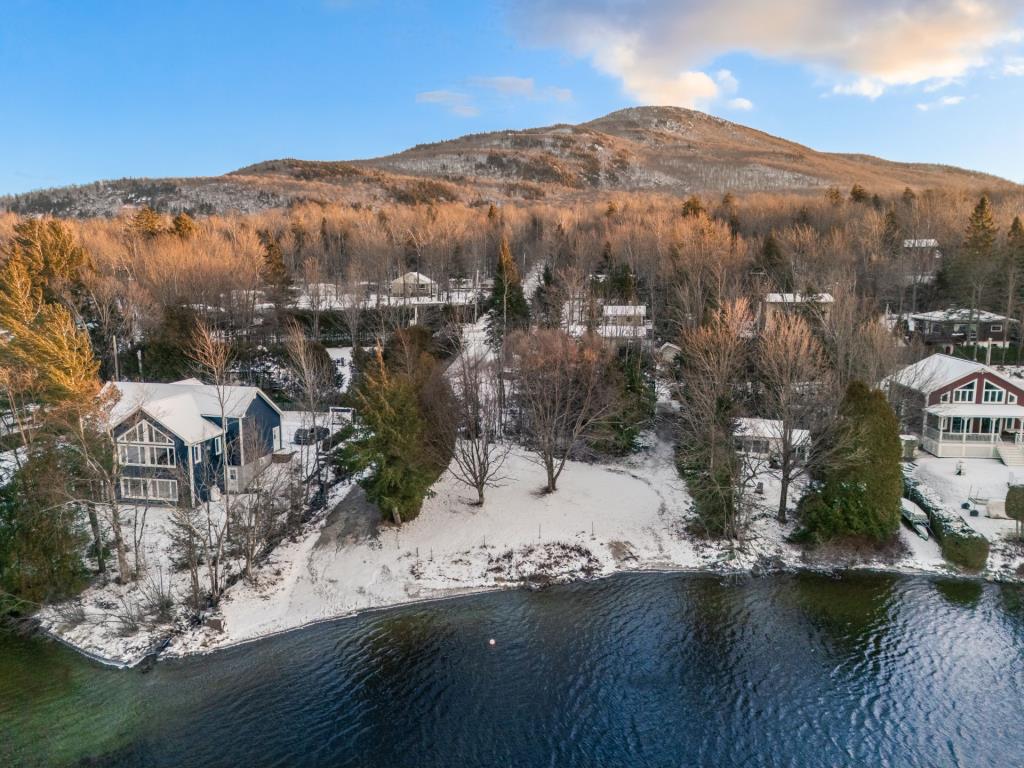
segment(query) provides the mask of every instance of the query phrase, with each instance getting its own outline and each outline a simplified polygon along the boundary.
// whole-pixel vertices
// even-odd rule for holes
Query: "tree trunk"
[[[114,539],[118,563],[119,577],[122,583],[128,581],[131,574],[127,558],[127,553],[121,525],[119,511],[115,504],[111,511],[111,528]]]
[[[97,566],[99,574],[103,577],[105,583],[107,578],[106,567],[106,563],[103,549],[103,545],[98,516],[93,505],[90,504],[88,508],[88,517],[96,551]]]
[[[790,474],[788,462],[783,462],[780,481],[780,498],[778,512],[778,521],[783,524],[787,523],[788,492],[790,483]]]

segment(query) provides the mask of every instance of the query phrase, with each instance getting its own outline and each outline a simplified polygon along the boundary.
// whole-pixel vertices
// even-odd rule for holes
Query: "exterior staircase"
[[[1024,466],[1024,448],[1021,444],[1005,442],[1000,442],[997,446],[999,456],[1004,464],[1008,466]]]

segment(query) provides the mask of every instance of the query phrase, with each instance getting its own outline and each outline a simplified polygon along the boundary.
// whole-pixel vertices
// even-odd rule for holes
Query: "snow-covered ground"
[[[544,472],[523,449],[513,450],[504,466],[501,486],[489,489],[484,506],[474,505],[475,494],[446,473],[438,482],[417,518],[397,527],[383,520],[356,485],[335,486],[325,514],[310,522],[298,536],[278,546],[262,564],[253,583],[240,579],[227,590],[211,622],[195,627],[143,624],[136,632],[124,632],[118,616],[122,600],[144,600],[145,583],[90,588],[80,602],[87,620],[65,608],[48,609],[41,615],[45,628],[89,654],[132,664],[170,635],[167,654],[188,654],[215,649],[364,610],[491,589],[607,575],[624,570],[683,570],[750,571],[765,568],[874,568],[905,572],[951,573],[935,541],[924,541],[902,525],[898,551],[868,559],[857,553],[811,555],[786,540],[796,524],[780,525],[775,518],[780,487],[769,470],[758,475],[764,494],[752,494],[753,510],[746,540],[737,548],[694,535],[691,501],[676,470],[671,443],[652,432],[643,436],[644,449],[624,460],[606,464],[568,463],[554,494],[542,494]],[[913,476],[955,510],[966,500],[1002,499],[1015,472],[996,460],[964,460],[964,474],[956,474],[957,460],[921,456],[910,469]],[[1013,521],[963,515],[972,526],[993,542],[986,577],[1010,578],[1024,564],[1024,547],[1004,540],[1014,529]],[[168,510],[155,508],[148,511],[144,550],[150,576],[171,578],[180,600],[186,593],[185,573],[171,568]],[[284,448],[296,451],[296,462],[312,461],[310,450],[293,444],[294,430],[310,423],[309,414],[287,412],[283,421]],[[486,351],[484,321],[465,328],[466,350]],[[669,415],[675,406],[663,386],[659,390],[659,412]],[[351,349],[330,349],[332,360],[351,360]]]
[[[502,486],[489,489],[484,507],[474,506],[471,492],[447,474],[438,482],[418,518],[398,528],[380,519],[356,486],[337,486],[329,514],[311,523],[301,536],[278,547],[261,568],[254,584],[240,580],[228,590],[216,613],[223,628],[204,626],[181,629],[173,636],[166,654],[187,654],[219,648],[363,610],[490,589],[607,575],[627,569],[748,571],[759,567],[867,567],[909,572],[950,573],[934,541],[923,541],[903,526],[900,535],[905,552],[889,559],[857,560],[855,556],[832,564],[806,560],[803,550],[785,541],[794,524],[782,526],[774,519],[778,490],[774,477],[763,474],[764,492],[754,513],[746,543],[736,551],[694,535],[688,528],[692,520],[689,497],[675,470],[671,446],[649,434],[648,448],[618,464],[569,463],[554,494],[542,494],[543,470],[519,449],[507,459]],[[50,612],[45,625],[64,639],[90,653],[122,661],[136,661],[169,630],[165,625],[122,637],[111,609],[103,621],[62,624],[60,611]],[[953,475],[955,461],[925,457],[917,461],[912,473],[956,508],[961,497],[1003,494],[1011,471],[996,461],[972,460],[963,476]],[[1024,554],[998,543],[1013,529],[1012,521],[969,518],[969,522],[994,542],[990,573],[1024,561]],[[147,560],[161,562],[160,548],[167,545],[163,510],[150,510]],[[86,605],[116,604],[120,590],[138,590],[109,586],[85,597]],[[288,439],[302,418],[288,413]]]

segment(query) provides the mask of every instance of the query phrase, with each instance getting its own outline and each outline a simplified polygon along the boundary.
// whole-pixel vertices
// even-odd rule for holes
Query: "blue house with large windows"
[[[145,501],[170,504],[194,504],[208,500],[213,486],[227,492],[243,492],[259,472],[270,463],[273,452],[282,447],[281,410],[257,387],[207,385],[194,378],[172,383],[112,382],[106,386],[114,389],[118,396],[111,412],[111,426],[118,464],[121,468],[118,496],[127,501]]]

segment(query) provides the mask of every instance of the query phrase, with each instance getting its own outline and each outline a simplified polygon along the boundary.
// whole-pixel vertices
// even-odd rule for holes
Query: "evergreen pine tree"
[[[903,239],[902,228],[894,208],[890,207],[885,214],[882,238],[882,246],[886,256],[890,258],[894,258],[898,257],[902,249],[902,243]]]
[[[989,199],[986,195],[983,195],[971,213],[969,220],[964,242],[964,248],[967,255],[971,258],[978,261],[990,259],[993,255],[997,232]]]
[[[781,290],[788,291],[792,286],[792,279],[787,262],[773,231],[770,231],[763,241],[757,264],[765,273]]]
[[[175,235],[181,239],[186,240],[190,238],[195,234],[197,227],[195,220],[185,212],[181,212],[172,219],[172,229]]]
[[[848,387],[840,409],[839,444],[843,447],[835,464],[825,468],[820,489],[808,495],[801,503],[801,516],[805,536],[820,541],[845,537],[864,538],[880,543],[891,540],[898,532],[902,491],[901,448],[899,437],[899,422],[882,391],[871,389],[862,382],[854,381]]]
[[[385,362],[383,352],[379,347],[375,356],[362,374],[356,395],[362,428],[342,450],[341,461],[343,468],[351,473],[369,471],[361,482],[368,498],[399,524],[415,517],[438,474],[425,450],[429,436],[414,376],[402,371],[393,371]]]
[[[164,225],[162,217],[151,207],[147,205],[136,212],[131,221],[130,226],[132,230],[138,235],[147,239],[152,238],[164,232]]]
[[[490,316],[487,329],[489,342],[496,348],[500,346],[507,333],[516,329],[528,327],[530,316],[528,303],[524,295],[518,270],[512,255],[507,238],[503,236],[500,244],[499,255],[490,304]]]
[[[682,214],[685,217],[701,215],[707,213],[701,199],[695,195],[690,197],[683,203]]]
[[[851,188],[849,196],[851,202],[860,203],[866,203],[870,198],[870,196],[866,189],[859,183],[855,183]]]
[[[266,286],[268,298],[272,304],[279,309],[286,305],[290,301],[292,289],[292,279],[284,260],[283,252],[277,239],[271,236],[269,232],[264,231],[259,234],[264,248],[264,260],[261,270],[261,276]]]

